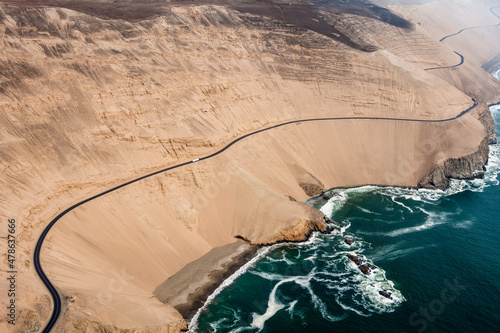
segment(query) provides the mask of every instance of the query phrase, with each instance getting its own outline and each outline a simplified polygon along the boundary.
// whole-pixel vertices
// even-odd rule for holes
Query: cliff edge
[[[0,319],[1,332],[40,330],[51,315],[51,301],[33,266],[33,250],[38,237],[52,219],[71,205],[149,173],[199,158],[203,159],[147,178],[101,196],[70,211],[50,230],[41,251],[41,265],[63,299],[63,311],[55,331],[178,332],[187,326],[176,306],[186,304],[186,297],[155,297],[154,291],[167,280],[192,282],[188,295],[195,295],[205,277],[182,275],[184,267],[241,239],[253,244],[303,240],[313,231],[326,229],[324,217],[301,201],[327,188],[368,184],[443,187],[450,177],[465,178],[480,176],[493,138],[493,124],[485,103],[497,102],[500,84],[477,65],[486,60],[498,44],[476,45],[481,56],[468,55],[466,68],[425,71],[426,66],[445,65],[456,60],[452,48],[438,43],[443,31],[429,23],[441,17],[441,12],[418,7],[413,18],[409,7],[384,8],[367,2],[237,1],[81,1],[0,1],[0,171],[0,206],[4,220],[16,218],[18,286],[18,323],[15,327]],[[204,159],[233,141],[255,131],[260,131],[239,141],[217,156]],[[481,103],[470,112],[453,119],[472,105],[472,96]],[[463,21],[451,21],[450,28],[459,30]],[[228,248],[245,252],[246,245]],[[2,278],[0,286],[6,289],[8,280]],[[0,306],[7,306],[7,298],[0,299]],[[475,4],[483,10],[487,1]],[[0,242],[7,249],[7,240],[1,237]]]

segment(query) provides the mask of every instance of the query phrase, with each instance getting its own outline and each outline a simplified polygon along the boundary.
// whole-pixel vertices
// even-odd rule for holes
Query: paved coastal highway
[[[455,65],[439,67],[431,68],[426,68],[425,71],[440,69],[444,69],[457,67],[461,66],[464,62],[464,56],[461,54],[455,51],[453,52],[458,55],[460,57],[460,61],[459,63]]]
[[[455,33],[445,36],[438,41],[442,42],[448,38],[458,35],[465,31],[474,29],[491,27],[500,26],[500,23],[494,25],[476,26],[471,27],[462,29],[459,31]],[[430,68],[423,69],[426,71],[441,69],[446,69],[453,68],[461,66],[464,62],[464,56],[456,51],[453,52],[456,54],[460,57],[460,61],[459,63],[455,65]],[[500,15],[496,14],[494,10],[494,9],[499,8],[500,8],[500,6],[496,6],[489,9],[491,13],[499,19],[500,19]]]
[[[444,37],[440,39],[440,43],[448,38],[458,35],[465,31],[480,28],[484,28],[491,27],[500,26],[500,23],[494,25],[476,26],[470,27],[462,29],[456,33],[451,34]],[[494,9],[499,8],[500,8],[500,6],[494,6],[489,9],[491,13],[495,16],[500,19],[500,15],[496,14],[494,10]]]
[[[183,167],[190,164],[199,162],[216,156],[222,153],[238,142],[248,137],[283,126],[300,123],[326,121],[361,120],[388,121],[415,122],[435,123],[452,121],[461,117],[472,110],[478,105],[477,101],[473,100],[474,104],[456,116],[451,118],[436,120],[411,119],[397,118],[367,117],[340,117],[314,118],[289,121],[252,132],[242,136],[232,141],[221,149],[209,155],[191,160],[183,163],[165,168],[140,177],[129,181],[120,185],[107,190],[77,203],[68,208],[55,217],[45,228],[41,234],[37,242],[34,253],[34,266],[37,273],[51,294],[54,304],[54,308],[50,319],[42,333],[49,333],[54,326],[61,312],[61,299],[56,289],[46,275],[40,263],[40,253],[45,239],[48,233],[55,224],[65,215],[74,209],[90,201],[98,198],[116,190],[149,177],[175,169]]]

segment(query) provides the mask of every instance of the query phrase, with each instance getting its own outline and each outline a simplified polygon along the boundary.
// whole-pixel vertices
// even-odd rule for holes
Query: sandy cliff
[[[454,117],[472,104],[468,88],[457,80],[465,74],[425,72],[423,67],[454,61],[451,49],[435,47],[442,30],[395,27],[364,15],[342,14],[335,26],[350,40],[380,47],[376,52],[363,52],[321,32],[322,27],[305,28],[248,10],[240,11],[220,5],[171,6],[146,17],[127,20],[95,15],[81,8],[33,8],[32,4],[14,5],[0,4],[0,125],[0,169],[2,227],[7,218],[17,219],[18,313],[18,326],[13,327],[0,320],[1,331],[34,331],[48,320],[51,302],[32,265],[33,246],[43,227],[62,210],[81,200],[143,174],[213,153],[238,136],[278,123],[305,118],[366,116],[430,120]],[[178,332],[185,324],[179,312],[171,304],[162,303],[152,292],[166,280],[215,248],[235,243],[237,236],[256,244],[302,239],[310,230],[324,230],[322,215],[301,202],[315,189],[364,184],[415,186],[433,171],[441,177],[452,176],[450,162],[475,155],[469,169],[461,170],[463,177],[478,172],[487,150],[483,140],[492,134],[485,103],[497,97],[499,84],[478,69],[494,51],[470,64],[469,77],[480,90],[481,105],[459,119],[440,123],[369,120],[318,121],[288,125],[247,138],[216,157],[138,182],[85,204],[64,217],[50,233],[42,252],[42,265],[64,300],[64,312],[56,331],[141,330],[155,332]],[[203,285],[206,277],[186,276],[194,281],[188,294]],[[246,251],[246,246],[233,246],[214,262],[233,252]],[[379,32],[387,31],[392,42],[384,44]],[[419,9],[418,15],[432,19],[432,12]],[[4,264],[0,286],[6,289]],[[452,23],[451,28],[459,28],[463,21]],[[358,30],[368,22],[369,32]],[[334,14],[324,19],[333,25]],[[9,300],[2,298],[1,307]]]
[[[366,42],[384,49],[401,58],[418,66],[422,69],[456,65],[460,62],[460,57],[454,51],[464,55],[464,64],[454,68],[434,70],[430,71],[433,75],[440,77],[465,93],[478,99],[490,103],[500,101],[500,90],[498,82],[489,72],[485,72],[481,67],[489,63],[489,68],[500,66],[500,62],[491,61],[499,54],[498,47],[500,43],[500,19],[491,12],[491,8],[500,16],[500,3],[495,0],[476,1],[456,0],[451,3],[444,1],[427,1],[425,5],[404,5],[404,1],[394,1],[389,7],[414,24],[414,29],[409,31],[369,18],[360,19],[353,15],[345,14],[345,19],[336,24],[350,33],[358,36]],[[440,38],[460,32],[462,28],[466,30],[441,42]]]

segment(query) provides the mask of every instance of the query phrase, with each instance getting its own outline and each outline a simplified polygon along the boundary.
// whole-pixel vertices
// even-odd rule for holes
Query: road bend
[[[476,26],[470,27],[462,29],[459,31],[455,33],[445,36],[438,41],[442,42],[451,37],[456,36],[460,34],[465,31],[474,29],[491,27],[500,26],[500,22],[497,24],[492,25]],[[446,69],[453,68],[461,66],[464,62],[464,56],[459,53],[456,51],[453,52],[458,55],[461,59],[459,64],[450,66],[445,66],[430,68],[424,69],[425,71],[441,69]],[[494,9],[499,8],[500,8],[500,6],[494,6],[489,9],[490,12],[499,19],[500,19],[500,15],[495,12]]]
[[[331,121],[358,120],[392,121],[409,122],[438,123],[451,121],[460,118],[472,110],[478,105],[477,101],[473,100],[474,104],[454,117],[437,120],[394,118],[372,117],[337,117],[313,118],[289,121],[251,132],[240,137],[230,142],[225,146],[212,154],[179,164],[167,167],[121,184],[79,202],[67,208],[53,219],[44,229],[39,238],[35,247],[34,256],[34,266],[37,273],[51,295],[53,300],[54,306],[52,314],[42,333],[49,333],[56,323],[61,313],[62,304],[60,295],[45,273],[41,265],[40,258],[40,254],[45,238],[53,226],[64,216],[76,208],[88,202],[124,187],[155,175],[186,166],[190,164],[195,163],[212,158],[222,153],[238,142],[251,136],[267,131],[292,124],[312,122]]]

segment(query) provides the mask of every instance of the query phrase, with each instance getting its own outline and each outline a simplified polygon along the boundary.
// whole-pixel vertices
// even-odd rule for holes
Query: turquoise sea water
[[[208,332],[463,332],[500,332],[500,188],[498,178],[500,167],[500,145],[493,145],[485,180],[455,181],[447,191],[437,191],[371,187],[329,191],[330,200],[316,199],[309,202],[340,224],[331,235],[314,235],[308,242],[301,244],[282,244],[262,249],[258,256],[223,284],[197,314],[190,325],[191,331]],[[366,276],[346,255],[353,254],[376,267]],[[491,109],[496,123],[500,125],[500,106]],[[380,290],[390,291],[392,300],[380,295]],[[345,241],[346,237],[354,242],[350,246]],[[496,131],[500,138],[500,126]]]

